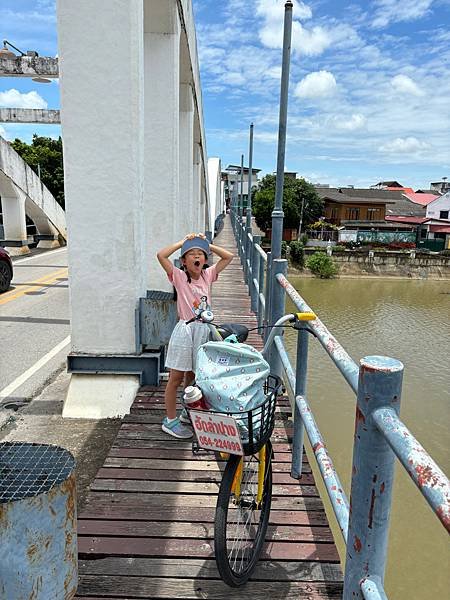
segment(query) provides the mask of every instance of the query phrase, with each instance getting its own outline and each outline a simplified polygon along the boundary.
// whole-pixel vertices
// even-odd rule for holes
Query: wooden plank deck
[[[213,553],[213,520],[218,489],[224,464],[208,456],[192,456],[191,443],[173,439],[160,430],[164,407],[164,384],[157,388],[141,388],[128,416],[124,418],[121,428],[105,462],[92,485],[85,507],[79,516],[79,566],[80,580],[77,598],[85,600],[150,598],[155,599],[187,599],[208,598],[234,600],[245,598],[260,599],[315,599],[338,598],[342,597],[342,575],[337,552],[309,464],[304,456],[304,474],[300,482],[290,479],[290,445],[292,432],[289,401],[284,397],[279,403],[273,441],[275,454],[273,500],[267,539],[263,555],[251,581],[244,588],[231,589],[219,579]],[[251,311],[240,264],[237,257],[214,285],[213,308],[219,322],[233,321],[256,327],[256,320]],[[236,252],[228,217],[217,243]],[[250,332],[249,343],[261,349],[261,341],[256,332]]]

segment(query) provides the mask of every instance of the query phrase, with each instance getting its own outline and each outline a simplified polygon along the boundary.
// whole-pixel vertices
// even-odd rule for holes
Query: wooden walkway
[[[311,599],[340,598],[342,594],[342,576],[339,559],[309,464],[304,456],[304,474],[300,483],[290,478],[290,444],[292,432],[288,399],[280,399],[274,434],[274,491],[267,541],[263,556],[251,581],[244,588],[230,589],[219,579],[213,552],[213,525],[215,506],[223,465],[210,457],[192,455],[190,443],[175,440],[161,431],[164,403],[164,384],[157,388],[141,388],[128,416],[124,418],[122,426],[106,460],[93,483],[84,509],[79,516],[79,565],[80,581],[77,598],[87,600],[111,598],[126,599],[189,599],[208,598],[234,600],[243,599]],[[256,327],[256,320],[251,311],[239,261],[237,256],[214,285],[213,306],[217,322],[233,321]],[[229,218],[216,242],[236,253]],[[261,340],[255,331],[249,335],[249,343],[261,349]]]

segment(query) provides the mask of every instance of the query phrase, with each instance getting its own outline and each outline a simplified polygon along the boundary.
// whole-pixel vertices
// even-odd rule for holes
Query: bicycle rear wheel
[[[242,475],[240,489],[240,493],[236,494],[233,488],[233,482],[239,467],[241,457],[234,455],[230,456],[225,469],[219,492],[216,509],[215,524],[215,558],[220,575],[224,582],[230,586],[235,587],[243,585],[251,575],[258,560],[264,543],[269,518],[272,495],[272,447],[270,441],[265,444],[266,452],[266,457],[261,501],[259,507],[257,502],[258,482],[258,473],[260,462],[257,454],[243,457]]]

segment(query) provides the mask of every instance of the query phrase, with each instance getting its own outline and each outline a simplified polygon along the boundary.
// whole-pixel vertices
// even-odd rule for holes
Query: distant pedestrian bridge
[[[64,211],[36,174],[10,145],[6,140],[0,137],[0,191],[3,219],[3,238],[2,245],[6,246],[13,254],[23,254],[28,252],[28,239],[26,225],[26,216],[33,220],[37,230],[37,236],[40,246],[49,247],[56,246],[67,239],[66,218]]]

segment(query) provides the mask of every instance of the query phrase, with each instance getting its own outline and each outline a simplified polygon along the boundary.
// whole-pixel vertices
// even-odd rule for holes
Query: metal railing
[[[395,359],[382,356],[366,356],[357,365],[322,322],[317,318],[309,322],[299,321],[294,325],[298,332],[295,371],[292,366],[281,335],[276,335],[269,359],[272,373],[282,376],[294,401],[294,428],[291,475],[298,480],[301,476],[304,429],[309,439],[347,549],[343,596],[344,600],[359,598],[378,600],[387,598],[383,585],[386,561],[395,458],[397,457],[445,528],[450,532],[450,483],[446,476],[399,418],[403,371],[403,364]],[[356,395],[355,429],[350,504],[346,496],[306,397],[306,379],[308,360],[308,343],[310,333],[317,339]],[[287,279],[287,261],[283,259],[272,260],[261,248],[259,236],[253,236],[244,224],[239,210],[233,205],[230,212],[231,221],[251,299],[252,310],[257,314],[259,327],[275,322],[284,314],[287,295],[300,312],[311,312],[311,309]]]

